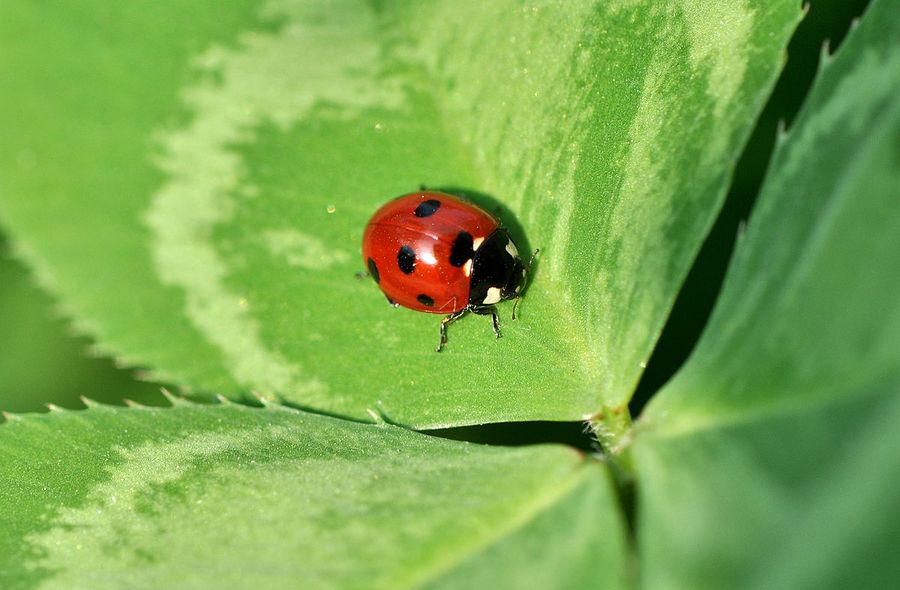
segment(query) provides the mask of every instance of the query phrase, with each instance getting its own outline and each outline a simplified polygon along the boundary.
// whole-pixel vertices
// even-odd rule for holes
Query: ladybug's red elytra
[[[362,248],[363,258],[369,273],[384,293],[391,304],[423,312],[447,314],[440,323],[440,341],[436,351],[441,351],[447,341],[446,330],[448,325],[468,312],[492,316],[494,331],[497,337],[501,336],[498,316],[494,306],[502,300],[518,299],[525,284],[528,267],[522,260],[508,232],[496,217],[477,206],[450,194],[425,190],[396,198],[383,206],[372,216],[364,232]]]

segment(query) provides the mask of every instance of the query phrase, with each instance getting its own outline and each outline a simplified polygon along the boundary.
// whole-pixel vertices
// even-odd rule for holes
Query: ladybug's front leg
[[[493,306],[486,307],[472,308],[473,313],[480,315],[491,315],[492,318],[493,330],[497,338],[501,338],[502,336],[500,326],[499,316],[496,310]]]
[[[470,309],[466,308],[450,314],[442,319],[440,326],[440,341],[436,351],[440,353],[447,342],[447,335],[446,331],[448,325],[463,316]]]

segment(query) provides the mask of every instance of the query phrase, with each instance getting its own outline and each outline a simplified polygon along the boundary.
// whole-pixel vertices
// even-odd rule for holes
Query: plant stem
[[[604,453],[608,456],[618,461],[625,458],[619,455],[624,446],[624,439],[630,431],[632,424],[631,418],[627,405],[613,407],[605,407],[591,417],[588,422]]]

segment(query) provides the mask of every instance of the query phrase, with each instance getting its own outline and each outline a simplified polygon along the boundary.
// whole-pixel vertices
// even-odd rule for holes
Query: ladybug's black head
[[[500,301],[517,298],[524,287],[527,275],[525,265],[519,256],[517,248],[504,228],[499,228],[486,238],[474,253],[470,287],[469,304],[473,306],[483,306],[496,304]]]
[[[520,296],[521,292],[524,287],[527,280],[527,270],[525,264],[519,256],[516,256],[515,264],[509,280],[506,286],[501,293],[502,299],[507,300],[514,299]]]

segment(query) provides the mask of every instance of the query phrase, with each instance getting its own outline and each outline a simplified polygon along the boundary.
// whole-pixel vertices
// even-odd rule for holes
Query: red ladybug
[[[447,342],[446,326],[468,312],[492,316],[494,331],[497,337],[501,337],[498,314],[493,306],[502,300],[518,299],[526,281],[527,269],[507,231],[496,217],[473,204],[442,192],[422,191],[398,197],[381,207],[369,221],[363,236],[362,253],[369,273],[394,306],[402,306],[422,312],[448,314],[441,322],[438,353]]]

